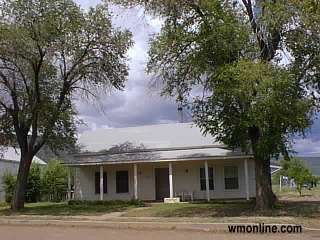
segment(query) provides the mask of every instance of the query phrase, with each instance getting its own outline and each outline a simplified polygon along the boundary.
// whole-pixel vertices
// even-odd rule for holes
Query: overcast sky
[[[149,88],[150,76],[147,76],[144,71],[147,59],[148,41],[153,34],[159,32],[161,25],[161,21],[144,15],[142,9],[134,9],[128,10],[117,8],[112,8],[113,18],[113,23],[119,27],[128,28],[133,34],[134,45],[129,51],[130,60],[129,65],[130,70],[127,84],[125,90],[121,92],[114,92],[107,96],[100,96],[100,100],[98,104],[89,102],[80,101],[76,104],[81,118],[87,124],[79,128],[79,132],[99,128],[106,128],[123,127],[175,122],[178,122],[177,106],[174,100],[162,98],[156,93]],[[311,155],[320,156],[320,121],[316,120],[309,132],[306,138],[297,139],[293,149],[302,155]],[[75,0],[84,8],[94,6],[100,2],[99,0]]]

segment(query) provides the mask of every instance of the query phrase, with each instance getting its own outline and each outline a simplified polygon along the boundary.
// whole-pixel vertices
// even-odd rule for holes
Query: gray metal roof
[[[83,149],[82,153],[74,155],[66,160],[65,163],[71,165],[109,164],[120,163],[145,162],[175,161],[214,159],[232,158],[243,157],[249,157],[239,151],[228,150],[225,145],[215,141],[211,136],[203,136],[200,131],[196,126],[189,123],[176,123],[174,124],[167,124],[153,125],[138,127],[107,129],[100,129],[93,131],[83,133],[80,137],[79,142]]]
[[[155,148],[164,148],[181,147],[198,146],[218,144],[212,136],[203,136],[198,127],[190,123],[174,123],[172,124],[166,124],[150,125],[135,127],[104,129],[99,129],[82,133],[79,138],[79,144],[83,147],[83,151],[96,152],[103,150],[106,150],[116,145],[122,144],[126,142],[130,142],[134,145],[138,146],[142,144],[146,149]]]
[[[3,152],[0,153],[0,160],[16,162],[20,162],[20,149],[18,148],[8,147],[4,147]],[[45,165],[48,164],[36,156],[33,157],[33,162],[41,165]]]

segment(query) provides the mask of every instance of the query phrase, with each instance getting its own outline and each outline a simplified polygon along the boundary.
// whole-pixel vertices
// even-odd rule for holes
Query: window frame
[[[199,171],[200,189],[202,191],[206,191],[206,182],[205,173],[205,169],[204,167],[200,167]],[[214,191],[214,173],[214,168],[212,167],[208,167],[209,183],[209,189],[210,191]],[[201,176],[202,174],[202,170],[203,172],[203,176]]]

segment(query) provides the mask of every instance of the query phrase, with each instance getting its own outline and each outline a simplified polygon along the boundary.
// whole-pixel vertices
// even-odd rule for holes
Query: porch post
[[[209,178],[208,163],[206,159],[205,162],[205,172],[206,188],[206,195],[207,201],[210,201],[210,195],[209,182]]]
[[[71,200],[71,172],[70,174],[71,170],[72,169],[68,168],[68,189],[67,196],[68,200]]]
[[[279,180],[279,190],[281,193],[282,189],[282,175],[280,175]]]
[[[169,166],[169,178],[170,194],[170,198],[173,198],[174,197],[173,194],[174,196],[173,191],[173,173],[172,168],[172,164],[170,161]]]
[[[136,199],[137,201],[138,197],[138,184],[137,169],[137,165],[135,162],[134,167],[134,199]]]
[[[244,166],[245,178],[245,182],[246,196],[246,200],[250,200],[249,189],[249,183],[248,168],[248,163],[247,159],[244,159]]]
[[[101,165],[100,168],[100,199],[102,202],[103,198],[103,188],[104,190],[103,181],[103,165]]]

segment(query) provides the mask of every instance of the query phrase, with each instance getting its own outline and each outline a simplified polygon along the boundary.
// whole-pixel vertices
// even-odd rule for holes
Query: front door
[[[155,171],[155,176],[156,194],[156,200],[164,200],[162,199],[167,198],[170,196],[169,181],[169,169],[167,168],[156,168]]]

